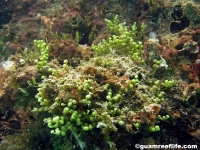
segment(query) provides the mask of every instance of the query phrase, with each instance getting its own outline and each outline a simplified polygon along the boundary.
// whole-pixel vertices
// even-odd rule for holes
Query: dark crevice
[[[0,29],[1,29],[4,27],[2,26],[6,24],[9,23],[12,18],[12,15],[13,11],[7,11],[3,12],[0,12]]]
[[[176,50],[182,50],[184,45],[184,43],[180,43],[175,46]]]
[[[181,18],[177,20],[175,20],[175,21],[171,23],[170,28],[170,32],[173,34],[177,33],[183,30],[188,27],[189,27],[190,23],[190,22],[186,17],[182,17],[184,18]]]
[[[177,11],[173,11],[175,12],[171,14],[172,18],[175,20],[176,20],[182,17],[183,13],[182,14],[182,10],[175,10]]]
[[[89,38],[90,30],[87,30],[83,32],[80,32],[81,36],[81,38],[78,44],[82,44],[82,45],[90,43],[89,42]]]
[[[170,32],[173,34],[177,33],[183,30],[188,27],[189,27],[190,23],[190,21],[185,17],[183,17],[183,13],[181,8],[182,7],[178,5],[173,8],[173,13],[171,13],[171,17],[175,20],[171,22],[170,27]],[[180,50],[179,48],[178,50]]]

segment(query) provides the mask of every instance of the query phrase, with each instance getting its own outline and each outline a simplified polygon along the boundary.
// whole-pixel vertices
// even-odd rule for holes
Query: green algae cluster
[[[43,66],[45,66],[47,63],[49,56],[48,57],[49,53],[49,46],[42,40],[34,40],[34,44],[37,49],[39,49],[40,53],[40,57],[39,60],[35,60],[36,66],[38,69],[42,70]]]
[[[38,92],[36,96],[39,106],[33,109],[34,112],[47,112],[51,115],[43,120],[51,130],[51,134],[55,134],[61,136],[66,136],[67,131],[71,131],[77,140],[81,148],[83,147],[80,135],[84,132],[94,131],[98,128],[104,136],[104,140],[109,144],[111,148],[115,148],[116,144],[112,142],[110,135],[112,132],[116,132],[122,129],[131,132],[136,133],[144,129],[150,132],[155,132],[161,130],[156,120],[166,121],[161,115],[157,118],[163,102],[168,100],[168,95],[165,93],[175,86],[175,81],[171,79],[159,80],[155,78],[149,78],[149,74],[153,74],[155,72],[152,66],[146,65],[144,59],[143,45],[141,41],[144,33],[145,25],[140,26],[140,32],[135,23],[130,29],[123,23],[119,25],[117,15],[114,20],[115,21],[106,20],[107,25],[113,35],[107,40],[103,40],[100,44],[91,46],[97,55],[84,62],[79,66],[74,68],[68,65],[68,60],[65,60],[62,65],[55,59],[54,59],[49,62],[41,56],[40,59],[42,64],[38,69],[44,68],[42,70],[48,72],[42,77],[42,81],[38,86]],[[42,41],[35,41],[37,48],[42,49],[49,46]],[[42,50],[40,50],[41,55],[43,55]],[[36,65],[40,64],[36,61]],[[43,64],[43,60],[46,62]]]
[[[118,16],[116,15],[113,21],[106,19],[105,20],[107,26],[112,34],[112,36],[107,40],[109,41],[103,40],[102,41],[102,42],[97,45],[92,45],[92,47],[96,53],[96,54],[100,54],[115,53],[122,55],[122,54],[126,56],[131,56],[133,61],[144,61],[143,58],[143,51],[142,53],[143,48],[143,44],[140,40],[142,39],[142,36],[146,27],[145,23],[141,25],[140,32],[137,27],[136,22],[133,24],[130,30],[129,29],[126,25],[126,22],[120,23],[119,24]]]

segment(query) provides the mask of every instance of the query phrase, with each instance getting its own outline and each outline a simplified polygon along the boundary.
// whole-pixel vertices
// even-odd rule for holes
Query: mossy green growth
[[[160,127],[157,125],[153,126],[150,126],[149,129],[150,132],[155,132],[160,131]]]
[[[95,92],[98,90],[110,93],[112,91],[108,89],[110,87],[107,84],[102,86],[95,81],[91,79],[84,79],[84,76],[71,76],[72,72],[67,69],[62,69],[62,72],[67,76],[58,77],[57,74],[53,74],[48,78],[44,78],[43,83],[39,84],[38,93],[35,97],[36,97],[40,105],[40,108],[34,108],[34,111],[47,111],[54,115],[48,118],[45,118],[43,122],[47,123],[49,128],[51,129],[51,133],[53,134],[65,136],[68,130],[73,131],[80,132],[85,131],[89,131],[97,127],[101,128],[104,127],[105,132],[109,130],[116,130],[116,128],[111,122],[111,118],[116,117],[116,121],[118,125],[123,126],[124,122],[123,119],[119,116],[116,103],[118,103],[122,95],[114,93],[111,98],[111,104],[107,109],[103,109],[102,111],[98,110],[100,105],[108,105],[108,103],[105,99],[98,103],[95,101],[99,101]],[[58,88],[57,85],[59,85],[59,93],[55,94],[54,91]],[[75,78],[72,80],[70,79]]]
[[[39,70],[42,70],[43,69],[43,65],[44,67],[47,63],[49,58],[49,47],[47,43],[45,42],[43,41],[45,40],[34,40],[34,45],[40,52],[40,56],[39,60],[35,60],[36,66]]]
[[[102,40],[102,42],[97,45],[92,45],[92,49],[99,55],[111,53],[116,53],[120,55],[130,56],[131,57],[133,61],[137,61],[144,62],[143,57],[143,43],[139,40],[142,40],[142,36],[146,27],[145,23],[141,25],[140,30],[139,32],[136,22],[135,21],[130,30],[128,27],[127,25],[126,27],[126,22],[120,23],[119,22],[118,16],[116,15],[113,21],[106,19],[105,20],[106,23],[108,28],[109,28],[112,35],[108,40]]]
[[[193,3],[187,3],[184,9],[183,10],[184,15],[183,13],[183,15],[191,22],[195,22],[196,21],[200,18],[198,13],[198,9],[196,9],[194,5],[191,4]]]
[[[76,31],[75,36],[75,45],[77,46],[80,40],[80,36],[78,31]]]
[[[27,81],[28,85],[28,87],[24,86],[14,85],[13,83],[13,88],[17,89],[13,92],[13,98],[16,100],[15,107],[20,107],[24,109],[26,109],[29,105],[32,109],[33,108],[36,98],[33,96],[36,94],[37,90],[37,84],[34,77],[32,77],[32,79]],[[19,87],[14,87],[17,86]]]
[[[0,50],[2,50],[4,45],[4,42],[2,41],[0,41]]]
[[[166,120],[170,118],[170,116],[168,115],[163,115],[165,116],[158,115],[157,118],[161,120]]]
[[[173,85],[174,87],[175,81],[173,80],[164,80],[164,82],[160,84],[162,85],[164,89],[170,89]]]

